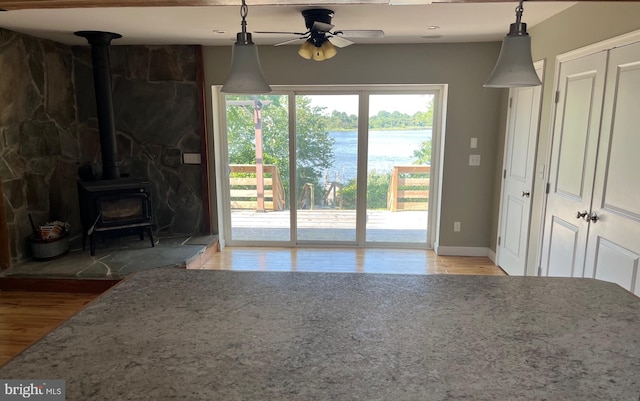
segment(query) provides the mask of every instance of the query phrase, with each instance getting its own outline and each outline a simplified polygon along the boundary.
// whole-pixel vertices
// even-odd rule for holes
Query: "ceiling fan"
[[[296,42],[301,40],[305,40],[298,52],[301,57],[318,61],[329,59],[337,54],[336,47],[340,48],[348,46],[355,43],[346,38],[358,38],[383,37],[385,33],[381,30],[342,30],[332,31],[335,27],[330,23],[334,15],[334,11],[327,9],[310,9],[302,11],[302,13],[307,30],[306,32],[288,32],[256,31],[256,33],[265,34],[284,34],[297,35],[300,37],[275,44],[278,46]]]

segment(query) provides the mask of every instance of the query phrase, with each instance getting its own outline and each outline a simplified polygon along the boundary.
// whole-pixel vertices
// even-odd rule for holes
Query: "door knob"
[[[522,197],[530,198],[528,197],[530,197],[530,192],[528,191],[522,191]]]
[[[576,218],[578,219],[583,218],[589,214],[587,211],[583,211],[583,212],[578,211],[576,214]],[[584,219],[588,221],[586,218]]]
[[[599,218],[595,212],[592,212],[592,213],[585,215],[584,219],[588,222],[597,222]]]

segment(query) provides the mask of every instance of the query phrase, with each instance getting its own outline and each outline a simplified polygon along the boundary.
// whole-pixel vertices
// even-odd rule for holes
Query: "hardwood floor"
[[[354,248],[281,248],[227,247],[202,264],[201,269],[224,270],[294,271],[379,273],[396,274],[459,274],[482,275],[505,275],[504,271],[493,264],[488,257],[479,257],[439,256],[430,250]]]
[[[54,329],[63,322],[80,310],[100,294],[66,293],[27,292],[1,291],[0,296],[0,365],[4,364],[39,339]]]
[[[402,274],[451,274],[506,275],[486,257],[464,257],[438,256],[433,251],[388,249],[292,248],[225,248],[223,251],[211,254],[207,261],[197,265],[201,269],[224,270],[297,271],[320,272],[348,272]],[[100,294],[2,291],[0,295],[0,366],[5,363],[79,311]],[[193,264],[188,268],[196,268]]]

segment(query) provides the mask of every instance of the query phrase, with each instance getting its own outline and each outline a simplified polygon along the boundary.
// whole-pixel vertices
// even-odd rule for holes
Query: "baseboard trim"
[[[463,256],[488,257],[490,250],[486,247],[465,247],[443,246],[439,246],[434,249],[437,255],[448,256]]]
[[[488,251],[488,255],[487,255],[492,262],[496,265],[497,265],[496,260],[496,253],[490,249]]]

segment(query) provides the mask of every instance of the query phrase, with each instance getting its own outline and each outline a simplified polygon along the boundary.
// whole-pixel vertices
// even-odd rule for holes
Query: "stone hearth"
[[[16,265],[0,273],[0,278],[75,279],[99,279],[118,280],[139,271],[163,267],[173,267],[178,268],[197,267],[208,248],[217,246],[217,236],[203,236],[174,235],[157,237],[155,247],[150,247],[148,239],[141,241],[135,236],[111,239],[109,243],[105,242],[98,244],[95,256],[91,256],[88,248],[83,251],[80,237],[70,241],[70,249],[69,253],[57,259],[46,261],[26,261]]]

